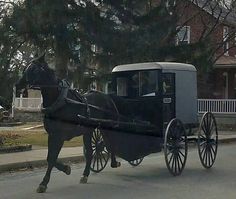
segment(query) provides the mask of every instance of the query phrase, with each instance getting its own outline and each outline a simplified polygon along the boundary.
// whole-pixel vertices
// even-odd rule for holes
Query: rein
[[[33,85],[29,86],[30,89],[39,90],[44,87],[45,88],[69,88],[70,86],[69,87],[69,82],[65,79],[61,80],[58,81],[60,81],[59,84],[61,83],[63,85],[42,85],[44,86],[40,85]]]

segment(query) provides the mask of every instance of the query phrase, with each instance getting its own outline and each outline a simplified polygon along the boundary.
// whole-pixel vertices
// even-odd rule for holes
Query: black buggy
[[[185,128],[189,133],[191,128],[198,126],[197,111],[197,97],[196,70],[194,66],[186,64],[174,63],[145,63],[116,66],[112,72],[113,80],[111,85],[112,89],[112,94],[107,94],[97,91],[90,91],[86,93],[82,93],[75,89],[71,89],[67,81],[58,79],[53,70],[48,67],[43,55],[31,61],[25,69],[21,78],[16,84],[16,88],[20,90],[28,86],[34,89],[40,89],[43,99],[44,127],[48,134],[48,153],[47,157],[48,167],[42,181],[37,188],[37,192],[41,193],[46,191],[50,178],[51,172],[54,167],[68,175],[72,172],[70,166],[57,161],[61,149],[65,140],[69,140],[74,137],[83,135],[85,150],[86,163],[84,171],[79,181],[86,184],[91,170],[98,172],[105,168],[110,156],[111,158],[111,167],[115,168],[121,166],[114,156],[118,156],[128,161],[132,165],[137,166],[145,156],[164,150],[165,159],[167,167],[173,175],[179,175],[183,170],[186,162],[188,149],[188,141],[191,140],[197,142],[199,154],[202,165],[206,168],[212,167],[216,158],[218,142],[218,136],[216,122],[214,116],[208,112],[204,114],[201,120],[197,137],[191,138],[187,134]]]
[[[90,169],[95,172],[99,172],[104,169],[109,159],[110,152],[128,161],[131,165],[136,166],[140,164],[145,156],[164,150],[165,159],[167,167],[171,174],[176,175],[180,175],[184,168],[186,162],[188,150],[188,141],[193,141],[197,142],[200,161],[205,168],[211,168],[215,161],[217,152],[218,140],[218,135],[216,121],[212,113],[208,112],[203,115],[199,125],[197,109],[197,89],[196,70],[194,66],[189,64],[161,62],[163,63],[154,62],[152,63],[141,63],[116,66],[112,72],[112,90],[109,95],[115,107],[118,116],[115,120],[98,119],[91,117],[87,120],[84,116],[79,115],[80,119],[87,125],[97,126],[94,131],[92,137],[93,157]],[[198,127],[198,135],[189,137],[192,128]]]

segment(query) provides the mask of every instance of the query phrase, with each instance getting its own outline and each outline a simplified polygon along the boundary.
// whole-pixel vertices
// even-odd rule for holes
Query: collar
[[[44,115],[54,112],[66,104],[65,97],[66,99],[68,92],[69,88],[69,84],[64,78],[61,82],[61,85],[58,86],[61,87],[61,91],[57,99],[51,106],[44,108],[41,109],[42,113],[46,114]]]

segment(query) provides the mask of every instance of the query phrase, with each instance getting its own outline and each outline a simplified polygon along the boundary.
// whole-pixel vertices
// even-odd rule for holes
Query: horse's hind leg
[[[93,153],[92,146],[92,135],[91,133],[87,133],[83,135],[84,146],[86,151],[85,156],[86,161],[86,165],[82,176],[80,180],[80,183],[87,183],[88,177],[90,173],[90,169],[92,158]]]
[[[104,133],[102,133],[103,139],[106,140],[106,146],[109,152],[110,152],[111,158],[111,166],[112,168],[116,168],[121,166],[121,163],[116,160],[116,157],[113,149],[109,141],[109,137],[106,137],[108,136]]]
[[[48,153],[47,157],[48,167],[45,175],[42,182],[40,184],[38,188],[37,187],[37,192],[40,193],[41,193],[45,192],[47,188],[47,184],[49,183],[51,172],[53,168],[56,164],[56,163],[58,156],[63,144],[63,140],[59,138],[61,137],[58,134],[58,137],[51,135],[49,135],[48,138]]]
[[[121,166],[121,163],[117,161],[115,156],[114,152],[111,152],[111,166],[112,168],[116,168]]]

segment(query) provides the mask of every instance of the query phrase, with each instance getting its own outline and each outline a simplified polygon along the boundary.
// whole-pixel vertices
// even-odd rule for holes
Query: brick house
[[[205,0],[197,0],[193,1],[187,0],[180,1],[175,1],[179,3],[176,6],[177,12],[182,13],[182,15],[178,23],[181,25],[181,28],[177,35],[176,45],[181,45],[182,42],[190,44],[199,41],[203,35],[211,31],[209,38],[215,47],[216,50],[213,56],[215,60],[213,68],[210,72],[205,74],[198,77],[198,81],[199,83],[198,88],[199,98],[205,98],[228,99],[236,98],[236,36],[235,32],[236,26],[236,13],[228,10],[222,6],[216,6],[209,1]]]
[[[213,60],[215,60],[214,66],[208,72],[198,73],[198,98],[213,99],[228,99],[236,98],[236,11],[234,12],[228,10],[222,5],[217,5],[211,0],[166,0],[166,8],[170,7],[174,7],[179,16],[176,28],[180,27],[179,31],[176,36],[175,45],[196,43],[203,37],[209,34],[209,39],[216,50],[213,56]],[[142,1],[141,3],[136,5],[136,9],[137,13],[142,14],[148,11],[153,7],[158,6],[161,2],[161,0],[149,0],[144,6]],[[166,61],[175,61],[175,59],[171,57],[167,57]],[[170,14],[172,12],[170,8]]]

